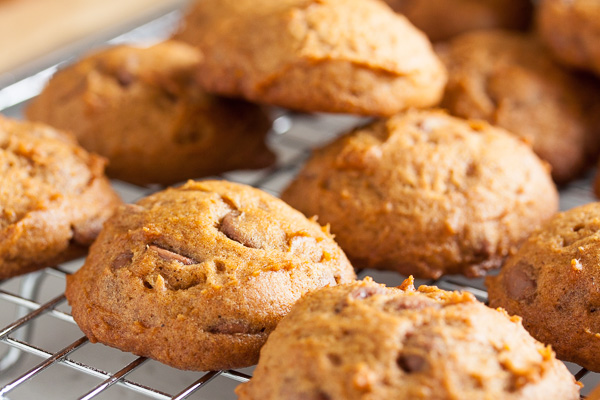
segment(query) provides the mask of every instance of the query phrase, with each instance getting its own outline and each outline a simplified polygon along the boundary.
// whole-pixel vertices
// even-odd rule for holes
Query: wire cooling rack
[[[233,389],[238,383],[247,381],[251,375],[251,369],[207,372],[203,373],[179,371],[147,359],[89,342],[74,323],[64,296],[65,277],[81,266],[81,259],[16,278],[0,281],[0,392],[0,399],[64,398],[175,399],[198,398],[234,399]],[[276,167],[255,171],[238,171],[222,174],[221,178],[252,185],[276,195],[285,187],[309,155],[311,148],[332,140],[335,136],[360,122],[361,118],[316,114],[294,114],[276,111],[274,125],[269,137],[269,144],[279,157]],[[54,65],[0,89],[0,111],[10,116],[19,117],[22,103],[37,94],[59,65]],[[179,18],[179,12],[173,12],[116,38],[109,42],[150,42],[165,37]],[[448,276],[436,281],[419,281],[418,284],[434,284],[444,289],[470,291],[482,302],[488,299],[482,279],[469,279],[458,276]],[[594,200],[591,194],[590,182],[589,176],[561,190],[561,209],[565,210]],[[160,189],[156,187],[137,187],[114,180],[113,184],[124,200],[130,202]],[[566,363],[572,373],[586,384],[584,394],[600,382],[600,374],[591,373],[573,364]],[[375,280],[392,285],[399,285],[404,278],[396,273],[367,270],[359,272],[360,277],[373,276]]]

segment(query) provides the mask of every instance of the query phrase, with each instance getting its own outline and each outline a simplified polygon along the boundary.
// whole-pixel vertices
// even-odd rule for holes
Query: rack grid
[[[73,393],[58,397],[83,399],[100,398],[144,398],[167,399],[206,398],[234,398],[232,387],[251,378],[251,370],[234,370],[193,373],[169,369],[152,360],[122,353],[99,344],[91,344],[74,323],[63,293],[65,277],[82,265],[82,259],[0,282],[0,399],[25,398],[19,393],[29,393],[33,390],[41,394],[51,389],[46,381],[36,385],[49,370],[61,370],[50,377],[51,382],[72,386]],[[297,114],[276,110],[273,128],[269,136],[269,144],[278,156],[277,166],[257,171],[236,171],[223,174],[221,178],[252,185],[276,195],[284,188],[310,154],[311,148],[331,140],[338,134],[362,121],[357,117],[316,114]],[[12,116],[19,116],[22,103],[39,93],[45,82],[59,66],[53,65],[0,90],[0,111]],[[170,30],[179,17],[178,12],[172,12],[130,32],[113,39],[110,43],[159,41]],[[417,281],[421,284],[433,284],[448,290],[468,290],[483,302],[488,299],[481,279],[469,279],[458,276],[448,276],[435,281]],[[570,185],[561,191],[561,210],[594,201],[590,187],[591,176]],[[129,202],[161,189],[157,187],[137,187],[117,181],[112,182],[125,201]],[[358,277],[372,276],[378,281],[392,285],[398,285],[404,278],[397,274],[363,269]],[[567,364],[577,379],[587,382],[585,393],[600,381],[600,376],[577,366]],[[88,354],[80,359],[78,353],[85,353],[89,347],[95,358],[92,362],[84,361]],[[176,381],[164,386],[163,380]],[[93,378],[82,382],[84,376]],[[34,356],[24,361],[27,354]]]

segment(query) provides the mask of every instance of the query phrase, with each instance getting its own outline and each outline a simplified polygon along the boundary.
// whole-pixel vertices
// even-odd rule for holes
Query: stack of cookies
[[[542,0],[535,6],[528,0],[379,1],[375,0],[197,0],[171,40],[146,48],[120,46],[99,51],[58,72],[27,110],[27,117],[69,132],[64,134],[43,125],[0,121],[0,146],[14,193],[3,192],[0,246],[7,249],[0,278],[51,265],[74,255],[72,248],[93,244],[83,267],[68,279],[66,292],[76,322],[90,339],[184,369],[215,370],[258,365],[254,379],[237,390],[242,399],[483,398],[530,399],[578,399],[580,387],[555,355],[600,372],[600,246],[600,204],[558,214],[558,188],[581,176],[598,159],[600,144],[600,69],[600,3],[588,0]],[[121,205],[102,176],[105,156],[108,176],[140,185],[169,185],[234,169],[265,168],[277,160],[264,141],[270,128],[269,106],[304,112],[345,113],[377,118],[317,150],[282,195],[283,201],[254,188],[224,181],[192,181],[160,191],[133,204]],[[452,273],[476,278],[502,266],[499,276],[488,279],[491,306],[508,310],[490,309],[468,294],[414,286],[411,276],[400,288],[388,288],[368,280],[356,281],[355,268],[375,268],[433,280]],[[31,201],[39,181],[45,183],[42,203]],[[28,149],[27,140],[39,140],[46,150]],[[40,237],[52,238],[53,246],[42,247]]]

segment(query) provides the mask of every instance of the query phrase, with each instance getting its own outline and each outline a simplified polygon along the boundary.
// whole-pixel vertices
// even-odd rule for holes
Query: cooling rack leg
[[[35,300],[37,298],[40,286],[43,280],[44,275],[42,271],[38,271],[27,275],[23,278],[20,286],[19,293],[22,297]],[[0,360],[0,373],[4,372],[15,365],[20,359],[23,353],[19,349],[12,347],[8,351]],[[19,340],[28,341],[31,334],[32,324],[27,324],[24,328],[15,333],[14,337]],[[22,306],[18,306],[15,319],[19,319],[26,315],[30,310],[26,307]],[[0,396],[0,400],[8,400],[4,397]]]

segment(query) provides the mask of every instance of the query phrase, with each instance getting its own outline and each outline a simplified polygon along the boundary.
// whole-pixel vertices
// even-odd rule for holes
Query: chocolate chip
[[[338,354],[332,353],[328,353],[327,356],[332,365],[336,366],[340,366],[342,363],[342,359]]]
[[[398,297],[388,301],[385,305],[385,309],[394,311],[409,310],[421,310],[427,308],[439,308],[441,307],[439,303],[424,296],[414,295],[408,295],[406,296]]]
[[[126,251],[126,252],[119,254],[113,261],[111,265],[112,269],[116,270],[124,267],[129,263],[130,263],[133,257],[133,253],[130,251]]]
[[[122,68],[116,71],[116,79],[121,86],[125,88],[129,86],[134,82],[135,78],[134,74],[132,74],[129,70],[125,68]]]
[[[341,313],[344,309],[344,308],[348,306],[348,304],[346,300],[344,300],[339,302],[335,305],[334,310],[333,310],[335,314],[337,314]]]
[[[218,323],[206,330],[210,333],[217,334],[250,334],[260,332],[264,332],[264,328],[260,329],[253,329],[247,322],[238,320],[230,320],[220,319]]]
[[[223,219],[220,225],[219,230],[223,233],[230,239],[250,248],[258,249],[262,247],[259,239],[252,235],[252,231],[248,232],[242,228],[243,213],[235,210],[227,214]]]
[[[426,360],[422,356],[414,354],[401,354],[397,359],[397,364],[404,372],[408,373],[419,372],[423,370],[426,365]]]
[[[474,255],[478,257],[482,257],[487,258],[491,255],[494,254],[495,250],[492,245],[488,240],[484,239],[476,245],[474,247]]]
[[[377,286],[368,286],[364,287],[361,287],[354,290],[350,293],[350,297],[354,298],[355,299],[365,299],[377,294],[385,294],[386,292],[385,288],[384,288]]]
[[[477,168],[476,164],[472,161],[471,161],[467,164],[465,172],[466,176],[471,177],[475,176],[477,173]]]
[[[537,284],[535,279],[533,266],[525,262],[521,262],[505,271],[503,280],[508,296],[518,301],[528,299],[535,295]]]
[[[158,256],[162,259],[168,261],[176,261],[185,265],[191,265],[199,263],[190,258],[174,252],[165,248],[154,245],[150,245],[149,248],[157,252]]]
[[[377,294],[385,294],[387,290],[383,287],[377,286],[367,286],[363,287],[360,287],[353,290],[348,294],[348,296],[340,300],[335,306],[333,311],[337,314],[341,313],[349,304],[351,299],[355,299],[362,300],[373,296]]]

